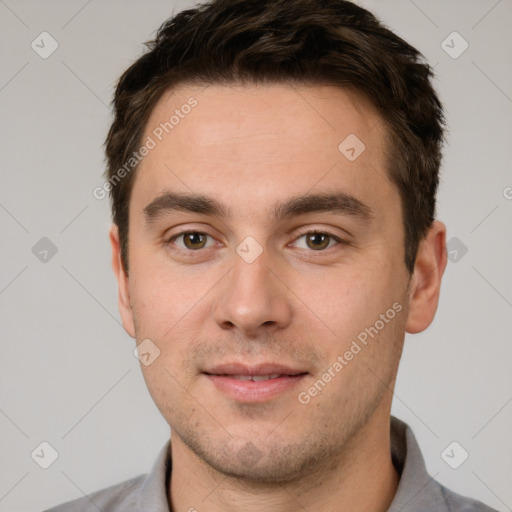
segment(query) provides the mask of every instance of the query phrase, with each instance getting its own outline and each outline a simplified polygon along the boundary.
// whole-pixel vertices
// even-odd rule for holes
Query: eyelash
[[[213,238],[210,234],[196,230],[187,230],[175,234],[164,243],[165,246],[169,246],[173,250],[179,252],[185,252],[186,255],[193,257],[191,253],[201,252],[204,248],[203,249],[193,250],[174,246],[173,241],[178,238],[188,234],[199,234],[209,236]],[[337,236],[330,232],[326,231],[312,229],[301,233],[297,236],[295,240],[302,237],[310,234],[314,234],[325,235],[339,243],[336,245],[349,245],[349,243]],[[313,252],[324,253],[333,248],[334,247],[327,247],[327,248],[316,251],[312,249],[307,252]]]

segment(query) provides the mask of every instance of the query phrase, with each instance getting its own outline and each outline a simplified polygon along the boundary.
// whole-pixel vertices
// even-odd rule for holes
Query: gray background
[[[91,191],[102,183],[103,159],[102,146],[111,117],[108,106],[117,76],[144,50],[142,45],[171,13],[190,5],[188,1],[30,1],[0,0],[0,64],[1,154],[0,222],[1,226],[0,307],[2,334],[0,365],[0,510],[34,512],[148,471],[168,435],[168,428],[149,396],[133,353],[134,342],[122,329],[117,308],[117,288],[111,268],[107,233],[110,223],[108,199],[96,200]],[[423,52],[437,73],[436,85],[446,109],[450,132],[443,167],[438,218],[446,222],[454,260],[447,265],[437,317],[428,331],[407,338],[392,412],[411,425],[424,452],[429,473],[454,490],[481,500],[501,511],[512,510],[512,342],[511,151],[511,2],[506,0],[452,1],[362,1],[391,28]],[[453,470],[440,455],[455,440],[470,454],[468,460]],[[42,469],[30,455],[45,440],[60,454],[48,469]],[[46,30],[60,45],[48,59],[41,58],[30,46]],[[42,237],[48,237],[58,249],[56,255],[42,253],[32,249]],[[446,53],[446,43],[453,53],[462,50],[462,39],[445,38],[456,30],[470,46],[456,59]]]

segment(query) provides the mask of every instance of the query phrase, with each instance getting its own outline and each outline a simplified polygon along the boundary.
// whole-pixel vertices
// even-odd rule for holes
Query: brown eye
[[[207,238],[209,235],[205,233],[194,231],[186,231],[173,236],[166,244],[174,244],[178,246],[179,248],[194,251],[201,249],[203,249],[206,245]],[[174,243],[177,239],[182,239],[184,246]]]
[[[196,232],[192,233],[185,233],[183,239],[186,246],[190,249],[198,249],[203,248],[206,242],[206,237],[204,234]]]
[[[319,250],[324,249],[328,247],[329,243],[330,236],[326,234],[322,233],[310,233],[306,235],[306,240],[309,247],[315,250]]]
[[[332,245],[341,245],[346,243],[342,239],[335,235],[330,233],[326,232],[311,230],[299,236],[297,239],[305,238],[305,246],[299,247],[319,252],[322,252],[332,247]],[[335,244],[331,244],[332,241]]]

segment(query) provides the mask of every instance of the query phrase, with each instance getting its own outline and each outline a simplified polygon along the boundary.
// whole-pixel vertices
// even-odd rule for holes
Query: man
[[[150,473],[51,510],[55,511],[297,511],[489,511],[485,505],[452,492],[429,477],[411,428],[390,415],[392,396],[405,334],[424,331],[434,319],[447,258],[445,250],[446,226],[434,218],[444,124],[442,107],[431,84],[432,73],[418,51],[384,27],[368,11],[344,0],[216,0],[180,13],[163,24],[147,52],[122,75],[115,94],[115,118],[105,143],[108,162],[106,189],[111,193],[114,223],[110,233],[113,267],[119,283],[119,307],[125,331],[137,340],[143,374],[153,399],[173,432]]]

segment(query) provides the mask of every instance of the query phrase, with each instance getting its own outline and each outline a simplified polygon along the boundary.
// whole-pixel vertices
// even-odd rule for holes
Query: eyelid
[[[341,235],[335,233],[335,232],[328,230],[330,229],[318,228],[309,228],[305,230],[300,232],[297,236],[301,236],[305,234],[311,234],[309,233],[318,234],[324,234],[337,239],[341,239]]]

